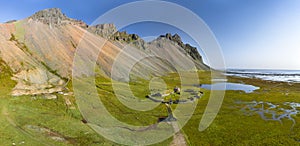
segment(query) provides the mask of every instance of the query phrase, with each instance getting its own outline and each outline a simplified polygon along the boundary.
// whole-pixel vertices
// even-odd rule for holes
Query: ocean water
[[[230,69],[226,71],[226,75],[231,76],[236,76],[250,78],[257,78],[265,80],[278,81],[287,82],[291,82],[300,83],[300,70],[264,70],[246,69]]]

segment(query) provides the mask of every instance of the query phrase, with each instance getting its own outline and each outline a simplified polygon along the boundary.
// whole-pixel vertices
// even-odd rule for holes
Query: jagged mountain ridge
[[[88,56],[95,55],[100,46],[104,45],[99,55],[97,63],[99,67],[107,76],[111,76],[112,64],[118,60],[116,75],[112,77],[113,79],[127,81],[125,71],[130,68],[132,74],[141,77],[146,78],[152,75],[162,75],[166,73],[176,71],[175,65],[178,69],[189,70],[194,69],[183,61],[185,57],[190,58],[195,64],[197,69],[202,69],[206,70],[210,68],[204,64],[201,57],[197,51],[187,45],[182,43],[180,38],[177,34],[170,38],[168,33],[165,38],[162,36],[151,42],[147,43],[135,34],[128,34],[125,32],[118,32],[113,24],[101,24],[94,26],[89,26],[83,22],[69,18],[58,9],[54,8],[40,11],[29,17],[22,20],[9,22],[10,23],[0,24],[0,58],[10,67],[13,72],[13,79],[18,82],[12,93],[14,95],[26,95],[52,93],[58,92],[66,90],[65,85],[71,77],[72,71],[72,63],[77,46],[86,48],[81,57],[83,62],[90,61]],[[150,55],[155,55],[159,54],[161,58],[148,58],[143,60],[136,64],[131,68],[130,64],[134,63],[135,59],[131,56],[140,57]],[[127,54],[118,55],[126,48]],[[92,74],[83,70],[82,73],[86,75]],[[86,41],[82,41],[83,36]],[[106,42],[107,37],[110,41]]]
[[[60,9],[56,8],[51,8],[53,9],[47,9],[40,11],[37,12],[28,18],[34,20],[34,21],[38,21],[51,26],[52,25],[64,25],[68,24],[77,25],[81,27],[86,28],[88,27],[88,25],[82,21],[78,20],[72,19],[66,16]]]

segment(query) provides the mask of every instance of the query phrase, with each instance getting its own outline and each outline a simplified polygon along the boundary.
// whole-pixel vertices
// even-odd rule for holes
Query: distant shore
[[[225,75],[230,76],[235,76],[249,78],[256,78],[264,80],[276,81],[283,82],[296,83],[300,83],[300,70],[268,70],[256,69],[258,70],[250,69],[231,69],[226,71],[225,70]]]

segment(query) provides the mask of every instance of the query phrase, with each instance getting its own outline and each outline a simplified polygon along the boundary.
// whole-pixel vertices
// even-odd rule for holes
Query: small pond
[[[221,82],[220,82],[216,83],[210,84],[202,84],[198,87],[210,90],[239,90],[243,91],[247,93],[250,93],[254,91],[255,90],[259,89],[260,88],[252,85],[250,85],[238,83]]]

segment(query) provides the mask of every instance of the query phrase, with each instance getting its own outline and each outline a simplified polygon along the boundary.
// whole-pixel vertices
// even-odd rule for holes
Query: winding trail
[[[170,121],[171,124],[173,128],[176,133],[173,135],[173,139],[170,145],[173,146],[187,146],[187,143],[184,136],[181,132],[181,129],[180,129],[178,124],[176,120],[174,121]],[[165,104],[168,110],[167,109],[168,113],[169,116],[167,117],[170,119],[174,118],[174,116],[172,112],[172,110],[169,104]]]
[[[175,122],[171,122],[172,126],[174,130],[174,131],[178,131],[178,132],[174,134],[173,139],[170,145],[171,146],[187,146],[187,143],[183,134],[182,134],[176,121]]]

